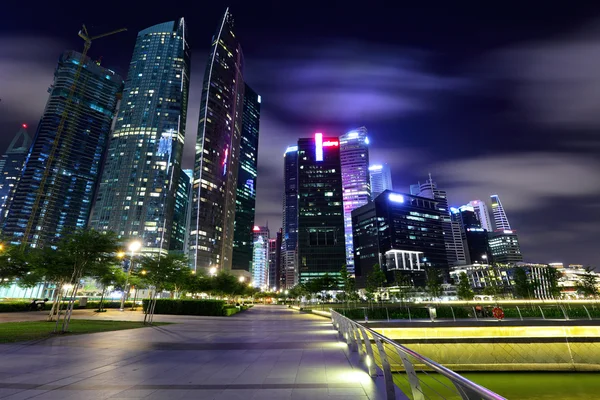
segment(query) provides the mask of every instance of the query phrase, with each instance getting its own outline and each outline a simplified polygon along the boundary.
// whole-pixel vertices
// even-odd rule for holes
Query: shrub
[[[215,316],[224,316],[225,302],[220,300],[193,300],[171,299],[157,299],[156,301],[155,314],[188,315]],[[143,309],[146,311],[149,301],[148,299],[143,299]]]

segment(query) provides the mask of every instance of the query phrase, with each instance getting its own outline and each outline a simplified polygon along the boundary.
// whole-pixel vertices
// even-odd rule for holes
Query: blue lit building
[[[183,18],[151,26],[138,33],[119,111],[114,130],[112,134],[106,161],[90,225],[99,231],[112,231],[125,241],[136,238],[142,240],[144,252],[183,251],[181,223],[174,226],[181,172],[181,163],[186,127],[189,82],[190,52],[186,37],[186,26]]]
[[[240,144],[239,163],[237,181],[237,188],[233,250],[232,269],[250,271],[252,259],[253,236],[252,229],[254,225],[257,182],[257,167],[261,97],[254,92],[249,86],[245,85],[244,91],[242,133]]]
[[[392,186],[391,173],[390,168],[388,164],[377,164],[369,166],[370,179],[371,191],[371,195],[372,199],[376,198],[379,194],[386,190],[393,190]]]
[[[297,257],[298,237],[298,146],[294,145],[287,148],[284,154],[284,186],[283,209],[283,223],[282,266],[282,279],[284,283],[283,287],[290,289],[297,283],[298,279]]]
[[[27,131],[27,125],[23,124],[0,159],[0,223],[4,218],[23,168],[23,166],[31,144],[31,139]]]
[[[172,227],[172,235],[171,250],[180,252],[183,254],[187,254],[188,233],[190,222],[191,181],[193,177],[188,173],[192,170],[182,170],[179,174],[179,178],[176,195],[174,209]]]
[[[37,248],[58,240],[70,231],[87,226],[103,159],[107,148],[110,130],[123,82],[121,76],[74,51],[67,51],[60,56],[49,98],[36,132],[2,229],[4,236],[11,238],[13,242],[26,242]],[[61,119],[64,123],[61,133],[57,139]],[[79,79],[74,82],[79,70]]]
[[[252,285],[257,288],[267,290],[269,286],[269,237],[270,233],[268,227],[263,227],[253,226],[253,255],[251,272],[252,278]]]

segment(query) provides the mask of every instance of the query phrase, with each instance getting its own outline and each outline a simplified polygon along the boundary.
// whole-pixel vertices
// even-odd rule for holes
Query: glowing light
[[[228,151],[228,147],[225,151],[223,163],[223,175],[225,175],[227,171],[227,165]]]
[[[388,197],[389,200],[395,202],[400,203],[404,203],[404,196],[394,193],[390,193]]]
[[[365,137],[365,141],[364,141],[366,145],[370,144],[370,141],[368,137]]]
[[[135,252],[141,249],[142,245],[143,244],[139,241],[134,241],[130,243],[128,247],[129,251],[134,252]]]
[[[240,276],[239,278],[239,282],[243,282],[242,283],[245,281],[245,277],[244,276]]]
[[[291,152],[297,152],[298,150],[298,146],[288,146],[284,154],[284,155]]]
[[[466,205],[459,207],[459,210],[462,211],[469,211],[474,212],[474,208],[471,206]]]
[[[258,95],[257,100],[257,101],[260,105],[261,101],[261,97],[262,96]]]
[[[370,367],[372,363],[370,356],[367,355],[365,360],[367,367]]]
[[[358,132],[352,131],[347,134],[348,139],[353,139],[358,138]]]
[[[315,155],[316,161],[323,161],[323,134],[321,133],[315,133]]]
[[[459,209],[458,209],[454,207],[450,207],[450,209],[451,213],[455,214],[459,213]]]
[[[381,165],[373,165],[369,167],[370,172],[371,171],[375,171],[382,170],[383,166]]]
[[[24,123],[23,122],[22,127],[26,129],[28,126],[28,125]]]
[[[253,229],[253,231],[260,231],[260,227],[256,226],[254,226]]]
[[[511,230],[503,230],[503,233],[506,234],[511,234],[514,232]]]
[[[212,267],[209,269],[209,273],[212,275],[215,275],[217,271],[217,268],[216,267]]]
[[[323,147],[335,147],[339,146],[339,142],[337,141],[327,141],[323,143]]]

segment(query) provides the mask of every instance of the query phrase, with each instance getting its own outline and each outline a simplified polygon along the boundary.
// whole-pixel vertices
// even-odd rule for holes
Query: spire
[[[27,131],[27,124],[22,124],[21,127],[11,142],[6,152],[7,153],[27,153],[31,144],[31,138]],[[21,141],[19,145],[17,144]]]

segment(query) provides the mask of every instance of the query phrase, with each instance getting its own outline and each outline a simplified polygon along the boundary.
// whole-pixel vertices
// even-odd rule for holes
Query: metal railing
[[[397,389],[414,400],[422,400],[438,398],[445,399],[480,400],[506,400],[505,398],[465,378],[451,370],[429,359],[406,347],[401,345],[354,321],[345,317],[334,310],[330,310],[333,324],[353,352],[358,351],[368,370],[369,375],[373,377],[377,376],[377,367],[382,371],[385,383],[386,396],[388,400],[396,399]]]

